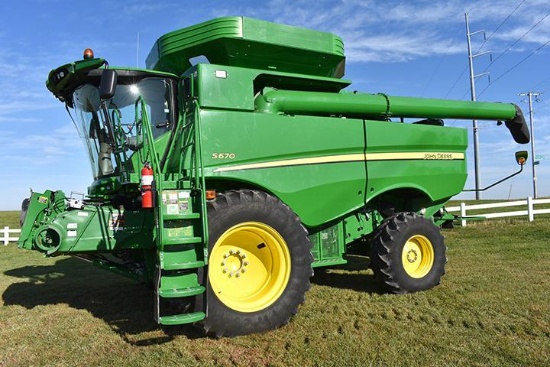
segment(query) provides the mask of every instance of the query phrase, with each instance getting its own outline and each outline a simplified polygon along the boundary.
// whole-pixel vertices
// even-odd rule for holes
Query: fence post
[[[528,217],[530,222],[534,221],[534,211],[533,204],[534,206],[533,199],[533,198],[529,196],[527,199],[528,211]]]
[[[9,242],[9,227],[7,226],[5,226],[3,230],[3,242],[4,246],[7,246]]]
[[[462,202],[460,205],[460,209],[461,215],[462,218],[466,217],[466,203]],[[462,227],[465,227],[466,225],[466,220],[464,219],[462,219],[461,223]]]

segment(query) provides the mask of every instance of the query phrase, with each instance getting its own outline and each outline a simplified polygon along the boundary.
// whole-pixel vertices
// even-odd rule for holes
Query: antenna
[[[137,36],[136,53],[136,67],[139,67],[139,48],[140,38],[140,34],[141,33],[137,32]]]

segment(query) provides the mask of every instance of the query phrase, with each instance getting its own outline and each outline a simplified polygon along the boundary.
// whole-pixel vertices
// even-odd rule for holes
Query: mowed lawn
[[[367,270],[368,258],[353,256],[347,266],[317,272],[305,304],[287,326],[271,332],[235,338],[209,339],[192,327],[159,327],[153,320],[153,296],[149,288],[71,257],[45,258],[37,252],[16,249],[16,243],[0,247],[0,341],[0,366],[334,366],[550,366],[550,220],[538,220],[532,224],[521,220],[482,222],[443,231],[448,247],[447,272],[439,286],[429,291],[406,295],[378,294],[374,285],[371,271]]]

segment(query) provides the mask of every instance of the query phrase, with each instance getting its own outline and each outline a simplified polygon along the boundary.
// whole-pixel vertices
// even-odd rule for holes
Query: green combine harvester
[[[346,91],[351,82],[343,79],[345,62],[343,40],[332,34],[241,17],[223,17],[166,34],[158,39],[147,58],[147,69],[111,66],[87,48],[83,59],[56,68],[49,73],[46,87],[66,105],[88,152],[94,179],[84,197],[68,196],[61,191],[35,192],[23,202],[22,229],[18,247],[41,251],[47,256],[72,255],[153,286],[155,301],[154,317],[161,325],[196,324],[211,336],[232,336],[266,331],[286,324],[304,301],[315,268],[346,264],[346,254],[355,249],[370,253],[370,266],[383,290],[399,294],[430,289],[440,283],[446,261],[446,247],[438,226],[453,218],[442,208],[449,199],[463,190],[467,175],[465,154],[467,147],[467,129],[444,126],[443,119],[470,119],[503,121],[519,144],[529,142],[529,134],[521,111],[515,104],[470,102],[399,97]]]

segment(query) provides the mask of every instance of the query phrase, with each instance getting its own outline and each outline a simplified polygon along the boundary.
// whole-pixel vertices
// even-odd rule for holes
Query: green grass
[[[6,226],[10,227],[10,229],[16,229],[20,228],[20,224],[19,211],[0,211],[0,227],[2,228]]]
[[[287,326],[271,332],[235,338],[210,339],[202,337],[193,327],[160,327],[152,321],[153,300],[151,291],[143,286],[70,257],[44,258],[39,253],[17,249],[15,244],[0,247],[0,338],[3,344],[0,354],[0,366],[330,366],[550,366],[550,221],[504,223],[500,221],[487,221],[466,227],[443,231],[449,248],[447,270],[441,285],[429,291],[407,295],[388,295],[376,293],[371,271],[365,270],[369,260],[356,255],[345,267],[317,273],[305,304]]]

